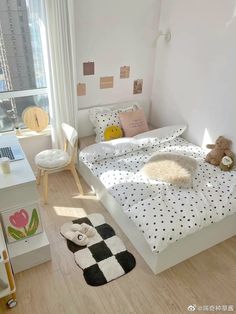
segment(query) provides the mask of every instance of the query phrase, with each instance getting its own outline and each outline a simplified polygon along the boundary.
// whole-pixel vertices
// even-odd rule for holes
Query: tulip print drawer
[[[3,211],[1,213],[2,220],[6,238],[8,243],[10,243],[28,238],[42,232],[43,231],[39,209],[37,203],[33,203],[28,205],[20,206]]]

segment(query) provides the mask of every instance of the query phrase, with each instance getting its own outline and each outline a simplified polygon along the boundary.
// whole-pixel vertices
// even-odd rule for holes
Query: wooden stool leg
[[[15,300],[16,300],[16,293],[14,293],[16,292],[12,293],[12,299]]]
[[[15,283],[15,282],[11,267],[10,263],[9,261],[5,263],[5,267],[7,274],[9,284],[10,288],[11,291],[15,291],[11,294],[12,295],[12,299],[9,300],[7,304],[8,304],[9,308],[15,307],[16,303],[16,297],[15,288],[16,290]],[[4,260],[7,260],[8,256],[7,252],[5,249],[3,252],[3,256]]]
[[[83,195],[84,195],[83,189],[80,182],[77,171],[76,170],[74,165],[71,165],[70,170],[74,178],[80,194]]]
[[[37,171],[36,184],[39,185],[40,184],[41,174],[41,170],[42,169],[38,168]]]
[[[43,186],[44,200],[44,204],[47,204],[48,196],[48,175],[47,171],[44,171],[43,178]]]

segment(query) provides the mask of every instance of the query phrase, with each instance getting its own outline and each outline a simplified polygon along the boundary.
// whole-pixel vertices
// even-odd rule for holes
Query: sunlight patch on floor
[[[98,199],[96,195],[92,195],[86,194],[88,195],[78,195],[71,197],[74,199],[81,199],[94,200],[98,200]]]
[[[55,212],[58,216],[72,217],[76,217],[79,218],[87,216],[87,215],[86,211],[82,208],[67,207],[63,207],[55,206],[53,207]]]

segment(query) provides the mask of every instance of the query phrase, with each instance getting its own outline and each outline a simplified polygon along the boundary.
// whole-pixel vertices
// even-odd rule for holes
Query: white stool
[[[46,205],[48,197],[48,174],[57,172],[65,170],[70,170],[74,178],[78,188],[79,193],[83,195],[83,191],[75,166],[75,160],[77,152],[78,138],[78,134],[76,130],[68,124],[62,123],[62,128],[65,138],[65,143],[64,150],[58,149],[53,149],[45,150],[36,155],[35,160],[36,165],[38,170],[37,179],[37,184],[40,184],[40,179],[42,175],[43,179],[44,201]]]

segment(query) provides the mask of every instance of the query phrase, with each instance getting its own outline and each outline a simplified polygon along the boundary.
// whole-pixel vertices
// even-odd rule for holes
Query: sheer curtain
[[[58,147],[62,147],[62,142],[61,123],[65,122],[76,128],[77,113],[76,76],[76,55],[75,32],[74,5],[74,0],[45,0],[46,23],[48,47],[48,78],[50,106],[50,111],[52,130],[52,143],[54,148]]]

